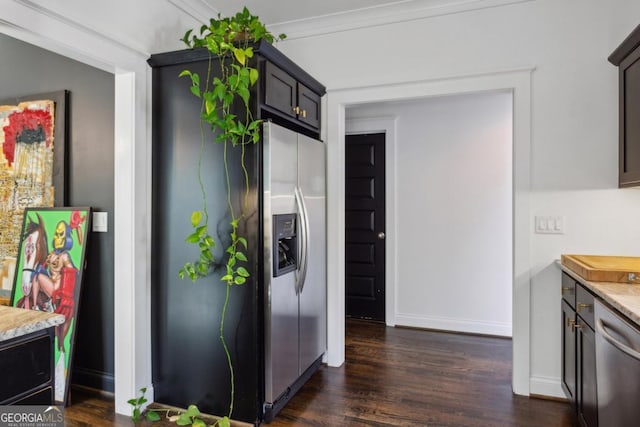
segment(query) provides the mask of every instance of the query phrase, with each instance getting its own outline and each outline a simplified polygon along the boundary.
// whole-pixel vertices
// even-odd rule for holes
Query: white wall
[[[531,309],[529,378],[531,394],[562,395],[559,384],[560,364],[559,270],[553,263],[563,253],[600,253],[640,255],[639,190],[617,189],[617,70],[605,59],[640,21],[640,2],[633,0],[602,1],[598,0],[536,0],[512,5],[291,40],[279,46],[284,52],[333,90],[452,78],[533,66],[531,152],[531,193],[529,218],[516,219],[532,222],[533,215],[562,215],[566,217],[566,234],[557,236],[531,234],[530,261],[531,288],[529,305],[514,307],[514,312]]]
[[[394,313],[395,323],[399,325],[511,336],[512,264],[511,178],[512,170],[512,96],[509,91],[477,94],[427,98],[415,101],[374,104],[347,109],[346,119],[395,116],[397,125],[396,160],[393,194],[387,201],[396,200],[396,275]]]

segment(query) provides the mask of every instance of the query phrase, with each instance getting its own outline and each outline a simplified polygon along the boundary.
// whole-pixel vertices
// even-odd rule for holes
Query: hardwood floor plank
[[[570,403],[512,395],[511,386],[511,339],[457,334],[402,328],[388,328],[382,324],[348,319],[346,333],[346,362],[341,368],[330,368],[323,365],[319,370],[279,414],[269,427],[301,426],[436,427],[573,427],[573,413]],[[68,426],[132,426],[129,417],[114,414],[113,402],[103,398],[87,396],[78,398],[64,411]],[[165,421],[152,424],[158,426],[174,425]]]

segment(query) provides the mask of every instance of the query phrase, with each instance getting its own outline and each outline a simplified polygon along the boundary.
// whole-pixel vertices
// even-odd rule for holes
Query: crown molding
[[[203,0],[166,0],[172,5],[202,24],[207,24],[210,17],[215,17],[221,12]]]
[[[141,46],[135,46],[129,41],[121,39],[114,35],[101,32],[80,23],[56,12],[52,9],[33,2],[29,0],[13,0],[14,3],[30,10],[34,13],[43,17],[53,25],[57,25],[91,40],[98,45],[106,44],[136,57],[145,58],[150,54]],[[27,29],[30,27],[26,26],[23,28]],[[11,26],[17,27],[15,24]]]
[[[123,41],[108,36],[28,0],[0,0],[3,14],[0,20],[0,33],[4,34],[109,72],[115,72],[114,63],[129,70],[140,70],[149,56],[143,49],[134,47]],[[55,37],[50,36],[55,33]]]
[[[416,20],[477,10],[504,6],[513,4],[529,2],[537,0],[445,0],[434,3],[434,0],[405,0],[405,1],[359,9],[345,12],[299,20],[269,24],[269,30],[274,34],[285,33],[288,39],[298,39],[339,32]]]

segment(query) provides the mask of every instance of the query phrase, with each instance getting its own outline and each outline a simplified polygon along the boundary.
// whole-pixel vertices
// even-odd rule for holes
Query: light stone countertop
[[[592,292],[624,315],[640,328],[640,284],[619,283],[611,282],[593,282],[586,280],[570,269],[562,264],[561,269],[568,274]]]
[[[50,327],[62,324],[65,320],[63,314],[47,313],[31,310],[4,306],[0,306],[0,342],[13,338],[18,337]]]

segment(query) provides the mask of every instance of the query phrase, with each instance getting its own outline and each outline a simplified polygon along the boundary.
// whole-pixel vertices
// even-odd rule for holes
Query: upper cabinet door
[[[297,81],[287,73],[269,62],[265,63],[265,104],[292,118],[296,118],[297,96]]]
[[[302,84],[298,83],[298,116],[299,120],[315,128],[319,128],[320,124],[320,96],[315,93]]]
[[[639,24],[608,58],[611,63],[619,67],[619,187],[640,186],[640,122],[637,118],[640,114],[640,26]]]
[[[640,65],[640,47],[633,52],[620,64],[619,123],[619,157],[619,186],[640,186],[640,119]]]
[[[264,68],[264,100],[262,107],[263,118],[269,118],[281,125],[316,137],[319,132],[321,109],[321,95],[305,85],[293,75],[266,60]]]

